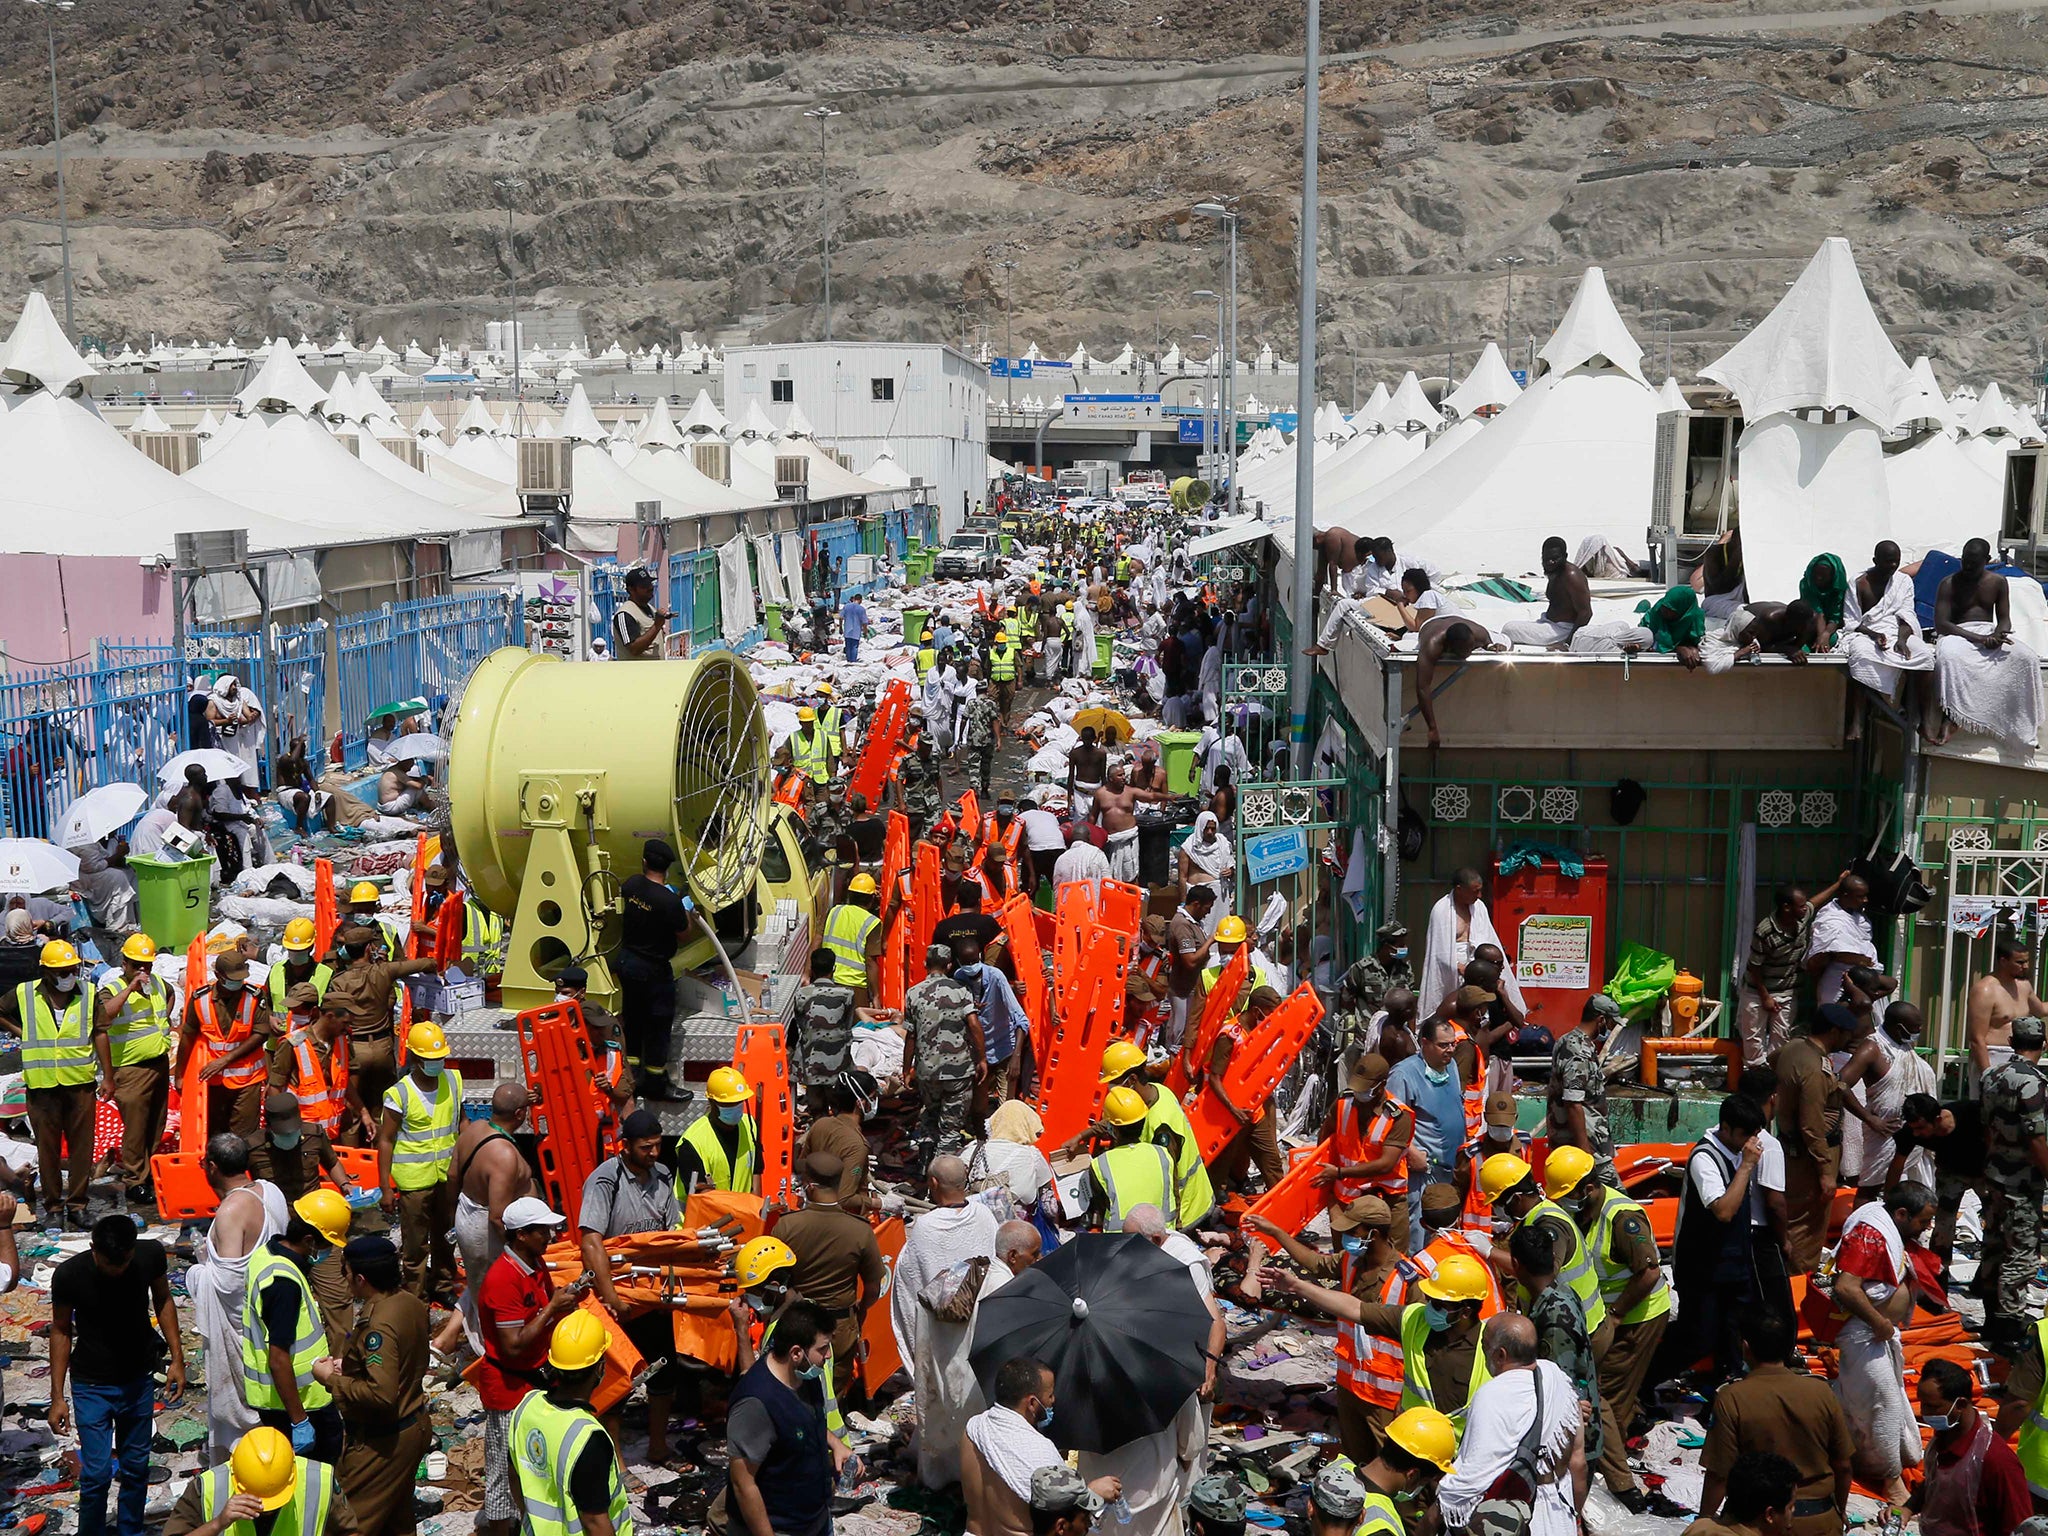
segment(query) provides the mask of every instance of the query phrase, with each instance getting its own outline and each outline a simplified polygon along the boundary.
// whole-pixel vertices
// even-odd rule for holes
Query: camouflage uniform
[[[1340,983],[1336,1009],[1331,1024],[1342,1046],[1353,1049],[1365,1037],[1372,1018],[1380,1009],[1387,991],[1398,987],[1413,990],[1415,984],[1412,966],[1405,960],[1383,962],[1375,952],[1356,962],[1346,971]]]
[[[963,743],[970,754],[981,797],[989,796],[996,724],[1000,715],[1000,705],[990,692],[985,690],[978,692],[966,705]]]
[[[1530,1301],[1524,1309],[1537,1336],[1539,1357],[1555,1364],[1572,1383],[1579,1397],[1591,1405],[1585,1421],[1585,1455],[1589,1465],[1598,1463],[1604,1441],[1598,1382],[1598,1365],[1591,1345],[1582,1304],[1574,1292],[1561,1281],[1553,1278],[1553,1283]]]
[[[853,989],[828,981],[801,985],[794,998],[793,1015],[798,1043],[796,1069],[797,1083],[807,1088],[823,1088],[847,1068],[854,1025],[855,994]]]
[[[1987,1142],[1982,1272],[1993,1276],[1995,1289],[1986,1306],[1987,1333],[1996,1341],[2003,1331],[2018,1332],[2028,1316],[2028,1289],[2037,1272],[2044,1179],[2031,1160],[2030,1143],[2034,1137],[2048,1136],[2048,1080],[2040,1067],[2017,1055],[1983,1075],[1980,1095]]]
[[[913,840],[920,838],[938,816],[940,796],[939,771],[936,761],[927,762],[921,752],[912,752],[904,758],[897,771],[902,808],[909,822],[909,830]]]
[[[903,1012],[906,1027],[914,1038],[913,1068],[921,1104],[916,1139],[933,1154],[958,1153],[964,1145],[966,1123],[975,1087],[976,1065],[967,1023],[974,1010],[974,998],[965,988],[947,976],[930,977],[907,990]]]
[[[1557,1144],[1557,1133],[1567,1120],[1566,1107],[1575,1104],[1583,1108],[1586,1131],[1594,1161],[1594,1172],[1599,1181],[1615,1188],[1620,1187],[1614,1161],[1614,1147],[1607,1117],[1606,1081],[1591,1034],[1583,1027],[1564,1034],[1555,1044],[1547,1094],[1549,1122],[1553,1145]]]

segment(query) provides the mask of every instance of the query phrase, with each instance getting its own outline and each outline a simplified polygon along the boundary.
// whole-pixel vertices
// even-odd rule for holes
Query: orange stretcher
[[[571,1000],[524,1011],[516,1017],[525,1081],[535,1101],[531,1114],[543,1176],[557,1209],[566,1215],[571,1232],[576,1230],[582,1188],[597,1164],[600,1134],[597,1108],[588,1087],[599,1076],[579,1004]]]
[[[849,780],[849,792],[862,794],[871,811],[878,807],[881,789],[896,765],[899,739],[903,737],[907,725],[910,702],[910,684],[895,678],[884,687],[863,737],[859,761]]]
[[[1103,880],[1096,903],[1096,922],[1136,938],[1143,917],[1145,894],[1139,886],[1113,880]]]
[[[338,905],[335,893],[334,874],[331,860],[325,856],[315,859],[314,915],[316,956],[325,957],[330,953],[339,927]]]
[[[864,1320],[862,1338],[867,1347],[866,1357],[860,1364],[861,1381],[866,1391],[872,1394],[903,1365],[896,1342],[890,1307],[884,1299],[869,1308]],[[892,1216],[873,1223],[877,1241],[892,1279],[906,1238],[905,1225],[901,1218]]]
[[[1182,1049],[1171,1060],[1166,1081],[1169,1089],[1178,1097],[1184,1097],[1196,1083],[1188,1062],[1196,1063],[1196,1070],[1205,1071],[1219,1031],[1235,1009],[1237,999],[1250,973],[1250,945],[1242,945],[1224,967],[1216,982],[1204,996],[1202,1012],[1198,1021],[1190,1021]]]
[[[1250,1206],[1248,1212],[1269,1219],[1287,1233],[1300,1233],[1329,1203],[1326,1191],[1312,1182],[1314,1175],[1333,1160],[1332,1142],[1326,1139],[1313,1148],[1298,1150],[1292,1155],[1288,1172],[1279,1183]],[[1275,1240],[1254,1231],[1253,1235],[1277,1253],[1282,1250]]]
[[[1072,982],[1056,1005],[1049,1044],[1041,1063],[1038,1110],[1045,1127],[1039,1146],[1050,1154],[1093,1122],[1101,1095],[1100,1064],[1103,1050],[1122,1029],[1126,979],[1133,943],[1130,936],[1090,923],[1081,935],[1072,964]]]
[[[921,839],[912,848],[912,865],[913,921],[910,965],[917,979],[922,980],[925,974],[924,958],[937,924],[944,914],[939,851],[936,845]]]
[[[906,981],[909,958],[909,936],[913,918],[907,906],[898,902],[884,930],[882,951],[878,968],[879,994],[875,1000],[878,1007],[899,1010],[904,1006],[907,988]]]
[[[996,915],[1008,942],[1008,950],[1016,976],[1016,991],[1029,1021],[1034,1060],[1042,1062],[1048,1045],[1051,1018],[1045,962],[1033,918],[1034,909],[1028,896],[1020,893],[1009,898],[1000,906]]]
[[[1324,1015],[1324,1008],[1311,983],[1304,982],[1248,1035],[1243,1049],[1233,1053],[1223,1076],[1223,1089],[1237,1107],[1255,1118]],[[1218,1099],[1206,1081],[1199,1091],[1183,1101],[1204,1162],[1212,1161],[1243,1128]]]
[[[743,1024],[738,1031],[733,1065],[755,1090],[757,1126],[762,1157],[761,1196],[766,1203],[793,1210],[797,1204],[794,1174],[794,1113],[784,1032],[780,1023]]]
[[[957,802],[956,835],[965,835],[970,852],[977,846],[983,818],[976,793],[971,788],[963,791]]]

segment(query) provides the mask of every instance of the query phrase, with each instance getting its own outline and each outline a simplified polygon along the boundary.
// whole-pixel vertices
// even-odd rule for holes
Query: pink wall
[[[136,558],[0,554],[0,643],[11,662],[24,665],[54,662],[90,654],[94,640],[154,640],[169,643],[174,636],[169,573],[157,567],[145,569]]]

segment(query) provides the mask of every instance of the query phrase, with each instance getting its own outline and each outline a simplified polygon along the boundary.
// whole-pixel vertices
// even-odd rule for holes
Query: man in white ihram
[[[1146,1238],[1187,1268],[1211,1318],[1203,1383],[1165,1428],[1106,1453],[1080,1453],[1079,1475],[1092,1484],[1105,1477],[1117,1478],[1131,1514],[1128,1524],[1118,1527],[1119,1536],[1177,1536],[1183,1527],[1183,1511],[1194,1484],[1203,1471],[1218,1360],[1227,1339],[1227,1330],[1213,1295],[1213,1285],[1203,1253],[1189,1238],[1170,1229],[1157,1206],[1139,1205],[1127,1213],[1122,1231]]]
[[[1535,1466],[1528,1480],[1535,1486],[1529,1536],[1575,1536],[1589,1481],[1580,1406],[1572,1383],[1555,1364],[1538,1358],[1536,1333],[1527,1317],[1503,1311],[1486,1324],[1481,1345],[1491,1378],[1472,1396],[1454,1470],[1439,1483],[1438,1500],[1445,1529],[1465,1528],[1497,1480],[1510,1469],[1535,1420],[1540,1386],[1541,1422],[1535,1446]]]
[[[1422,971],[1419,980],[1419,1018],[1431,1018],[1442,1000],[1461,986],[1465,966],[1480,945],[1491,944],[1507,953],[1494,928],[1483,895],[1484,879],[1476,869],[1462,868],[1453,876],[1452,891],[1433,904],[1428,921]],[[1527,1008],[1511,966],[1503,967],[1500,986],[1517,1008]]]
[[[935,1157],[927,1174],[933,1209],[915,1218],[896,1266],[891,1295],[891,1318],[900,1358],[912,1367],[919,1414],[917,1448],[920,1483],[934,1490],[959,1481],[959,1445],[965,1423],[985,1406],[969,1362],[974,1322],[950,1323],[934,1313],[938,1283],[949,1270],[978,1258],[990,1261],[976,1301],[1012,1278],[1010,1269],[996,1258],[999,1222],[987,1205],[967,1199],[968,1167],[958,1156]]]

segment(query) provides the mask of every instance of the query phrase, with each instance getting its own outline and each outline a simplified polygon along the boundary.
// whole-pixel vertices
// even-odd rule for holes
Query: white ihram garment
[[[1885,590],[1867,611],[1861,607],[1857,582],[1851,582],[1844,603],[1844,622],[1837,647],[1848,660],[1850,675],[1857,682],[1889,698],[1895,698],[1903,672],[1932,670],[1936,655],[1921,635],[1917,614],[1913,579],[1901,572],[1894,572]],[[1881,650],[1864,629],[1875,630],[1887,643]],[[1908,640],[1901,646],[1898,629],[1902,619],[1908,628]]]
[[[1935,642],[1936,672],[1942,712],[1964,730],[2034,747],[2038,744],[2041,713],[2039,657],[2017,639],[1990,651],[1961,636],[1943,635]],[[1989,636],[1995,627],[1992,621],[1974,621],[1955,626],[1972,634]]]
[[[256,1412],[245,1403],[242,1384],[242,1315],[246,1298],[248,1256],[228,1259],[215,1252],[210,1227],[197,1260],[187,1270],[186,1289],[193,1304],[195,1327],[202,1341],[209,1447],[214,1464],[227,1461],[236,1441],[258,1423]],[[255,1196],[264,1208],[264,1224],[251,1249],[252,1253],[286,1228],[290,1210],[281,1189],[265,1180],[256,1182],[229,1192],[220,1203]]]
[[[1420,1019],[1431,1017],[1441,999],[1461,985],[1459,978],[1472,952],[1484,944],[1493,944],[1508,953],[1493,926],[1484,899],[1474,901],[1469,920],[1467,941],[1461,945],[1456,938],[1457,919],[1454,898],[1449,893],[1437,900],[1429,915],[1420,985]],[[1527,1008],[1511,965],[1502,974],[1501,987],[1518,1008]]]
[[[1010,1276],[1007,1267],[993,1257],[998,1220],[986,1205],[971,1200],[964,1207],[935,1209],[915,1218],[897,1264],[891,1291],[891,1318],[901,1359],[912,1364],[919,1423],[917,1438],[919,1480],[925,1487],[938,1488],[959,1481],[959,1445],[966,1422],[985,1406],[968,1360],[974,1323],[952,1324],[937,1319],[918,1298],[941,1272],[965,1260],[984,1256],[992,1260],[981,1294],[985,1296]]]

